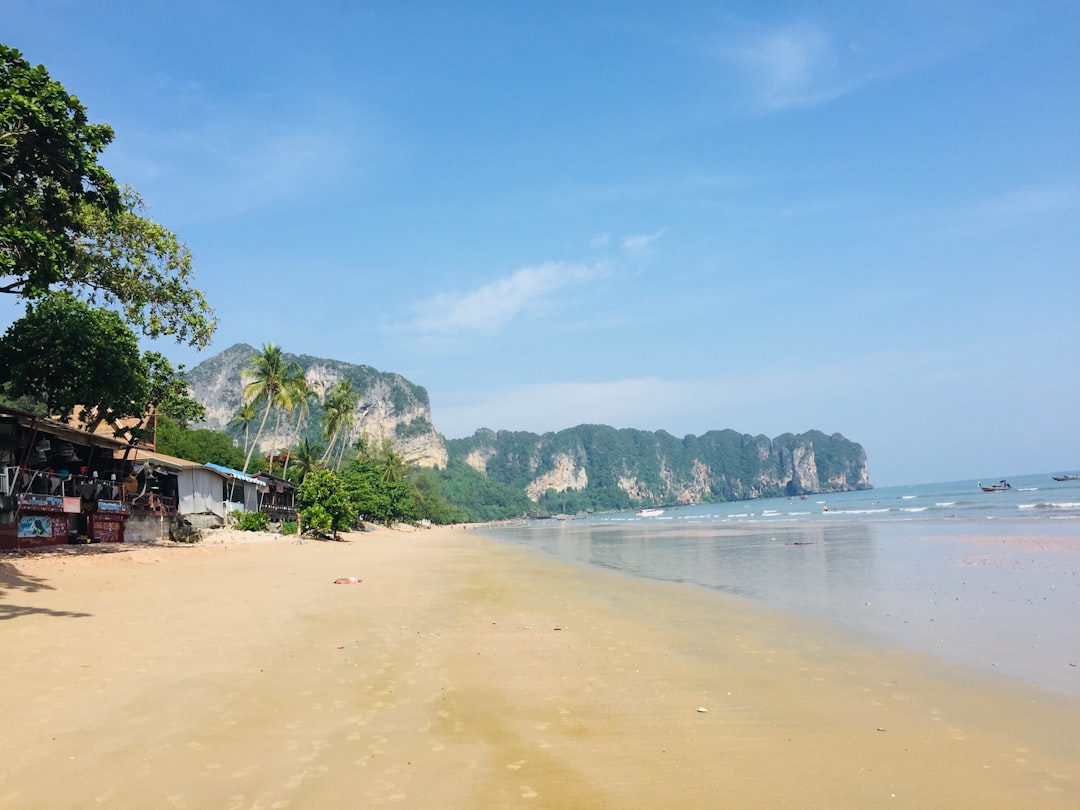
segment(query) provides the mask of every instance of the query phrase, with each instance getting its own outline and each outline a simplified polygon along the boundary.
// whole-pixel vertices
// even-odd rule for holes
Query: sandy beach
[[[982,676],[910,652],[862,647],[821,624],[774,613],[708,590],[635,579],[559,562],[457,528],[356,533],[334,542],[228,536],[211,544],[67,548],[37,556],[0,556],[0,717],[0,808],[727,808],[1077,808],[1080,800],[1080,704],[1065,697]]]

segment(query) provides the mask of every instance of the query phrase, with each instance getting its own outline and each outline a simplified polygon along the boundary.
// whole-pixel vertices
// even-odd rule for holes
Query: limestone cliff
[[[397,452],[409,463],[421,466],[445,466],[447,461],[446,445],[432,425],[429,399],[425,389],[410,382],[398,374],[381,372],[369,366],[356,365],[334,360],[286,353],[285,360],[297,362],[304,371],[306,380],[321,399],[327,390],[342,379],[349,379],[360,398],[357,405],[355,423],[348,438],[351,443],[364,436],[377,445],[385,438],[391,439]],[[236,344],[190,370],[187,377],[192,396],[206,407],[207,416],[203,424],[196,426],[238,433],[229,425],[242,401],[241,371],[247,367],[256,350],[247,344]],[[270,417],[259,443],[259,451],[265,454],[295,444],[295,422],[291,419]],[[313,403],[303,434],[318,441],[318,424],[323,412],[320,403]]]
[[[592,425],[584,425],[564,431],[543,435],[479,430],[473,437],[447,442],[451,458],[459,458],[492,480],[525,492],[533,501],[556,508],[571,503],[580,508],[607,509],[650,504],[696,503],[870,488],[864,449],[839,434],[827,435],[817,430],[798,435],[784,434],[771,440],[764,436],[742,435],[729,430],[678,439],[664,432],[651,433]]]

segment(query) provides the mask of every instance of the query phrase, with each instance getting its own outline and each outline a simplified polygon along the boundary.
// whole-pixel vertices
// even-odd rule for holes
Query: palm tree
[[[287,385],[291,390],[291,396],[297,412],[297,418],[294,429],[294,443],[299,441],[302,424],[310,414],[310,401],[316,397],[316,393],[302,372],[298,375],[294,375],[287,381]],[[290,447],[287,451],[282,476],[286,477],[291,455],[291,442]]]
[[[285,381],[295,372],[294,367],[299,367],[294,363],[287,363],[281,350],[271,342],[264,345],[263,350],[249,358],[250,368],[241,371],[241,379],[244,384],[243,392],[245,399],[253,403],[263,403],[263,413],[255,438],[247,452],[243,472],[247,471],[254,449],[258,446],[260,438],[271,410],[275,407],[284,407],[292,402],[285,388]]]
[[[328,392],[325,400],[323,422],[323,434],[328,440],[327,448],[321,460],[324,464],[329,459],[339,437],[343,435],[347,436],[355,421],[355,410],[359,397],[352,391],[352,384],[350,380],[344,379],[334,385]]]
[[[249,446],[249,432],[250,424],[255,420],[257,413],[253,402],[249,401],[245,401],[239,407],[234,414],[232,419],[229,424],[232,427],[242,428],[243,432],[243,446],[245,455],[247,454]]]
[[[303,482],[308,473],[317,468],[319,463],[318,458],[323,448],[317,444],[313,444],[307,437],[301,439],[298,445],[295,457],[296,466],[300,469],[299,483]]]
[[[384,483],[398,483],[404,480],[408,468],[403,457],[394,450],[392,441],[384,439],[379,461],[379,466],[381,477]]]

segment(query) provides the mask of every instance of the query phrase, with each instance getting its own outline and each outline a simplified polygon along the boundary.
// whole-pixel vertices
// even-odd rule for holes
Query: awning
[[[225,476],[233,478],[242,482],[252,484],[258,486],[265,486],[265,482],[237,470],[213,463],[207,463],[203,466]]]

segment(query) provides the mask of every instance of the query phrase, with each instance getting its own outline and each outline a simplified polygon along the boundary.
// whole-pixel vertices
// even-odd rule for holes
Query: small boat
[[[1071,475],[1067,474],[1060,476],[1051,476],[1052,480],[1061,482],[1062,481],[1075,481],[1080,480],[1080,475]]]
[[[1002,480],[998,484],[988,485],[984,485],[978,481],[978,485],[983,492],[1007,491],[1012,489],[1011,485],[1006,480]]]
[[[665,511],[663,509],[655,508],[647,508],[637,511],[637,517],[654,517],[662,515]]]

